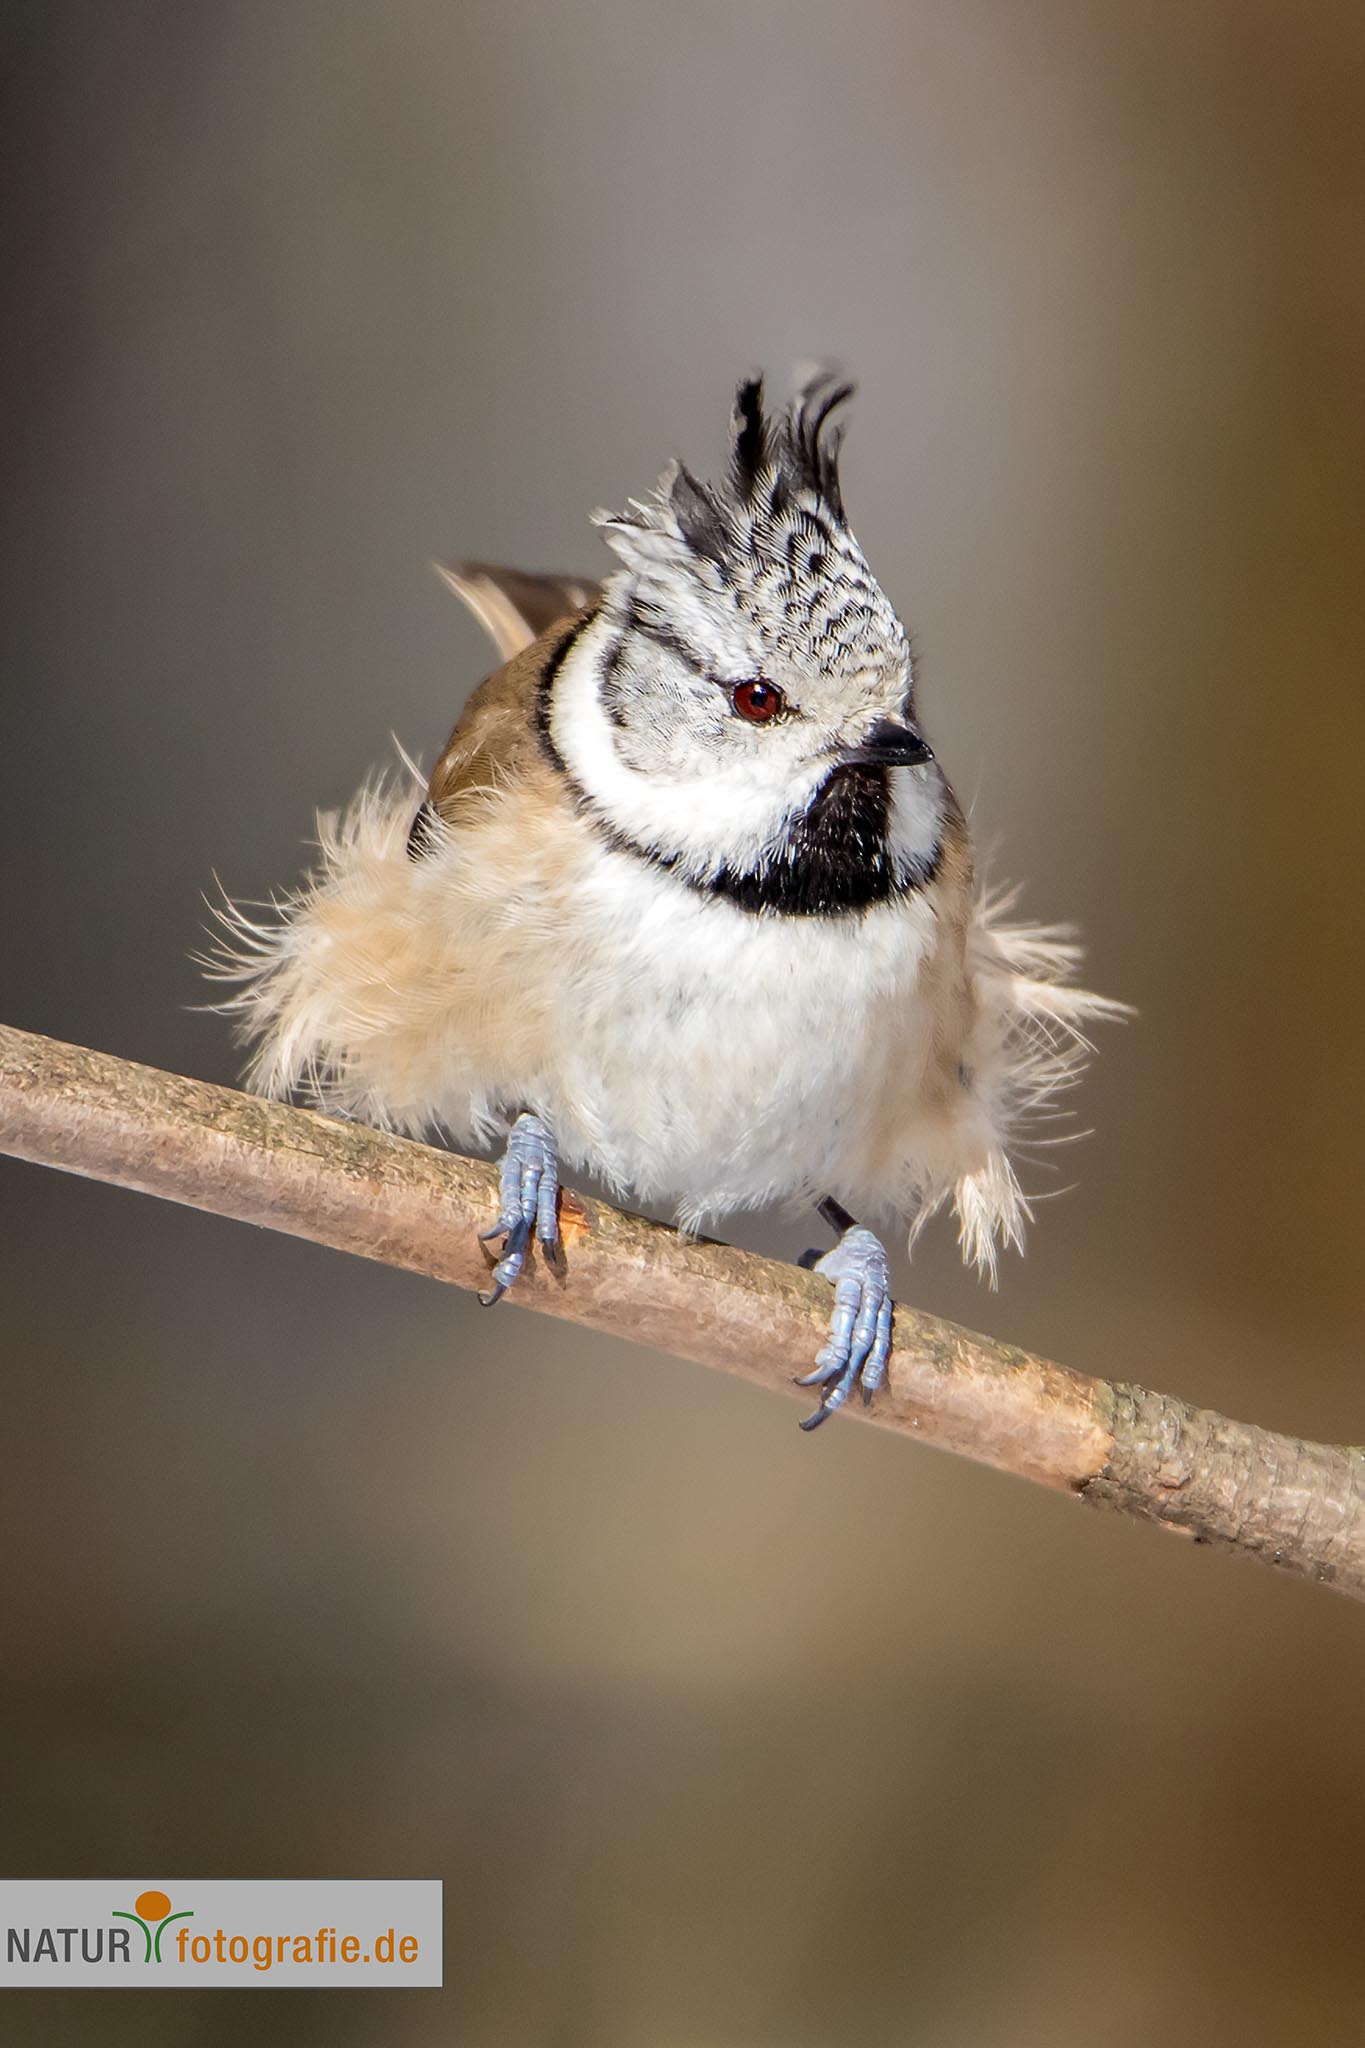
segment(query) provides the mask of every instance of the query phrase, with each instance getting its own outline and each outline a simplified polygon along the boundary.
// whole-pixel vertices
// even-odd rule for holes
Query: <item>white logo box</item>
[[[440,1880],[238,1880],[146,1877],[134,1879],[0,1880],[0,1985],[10,1986],[257,1987],[439,1987],[442,1983],[442,1886]]]

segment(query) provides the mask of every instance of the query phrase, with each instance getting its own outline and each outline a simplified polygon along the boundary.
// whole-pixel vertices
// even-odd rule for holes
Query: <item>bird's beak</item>
[[[934,760],[933,754],[923,738],[909,726],[896,719],[882,718],[871,729],[860,743],[844,752],[843,761],[850,765],[914,767]]]

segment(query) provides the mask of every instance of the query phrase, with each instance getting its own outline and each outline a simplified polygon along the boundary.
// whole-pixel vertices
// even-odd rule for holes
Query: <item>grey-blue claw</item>
[[[814,1271],[835,1282],[835,1300],[828,1337],[812,1372],[799,1380],[797,1384],[824,1387],[819,1408],[799,1425],[805,1431],[813,1430],[845,1403],[854,1387],[859,1386],[866,1406],[884,1381],[890,1356],[893,1312],[887,1255],[878,1237],[857,1225],[844,1230],[836,1247],[814,1264]]]
[[[551,1260],[559,1253],[560,1241],[557,1210],[559,1189],[557,1147],[549,1127],[536,1115],[524,1112],[513,1125],[501,1163],[499,1217],[491,1229],[480,1235],[481,1242],[501,1236],[505,1239],[502,1255],[492,1269],[492,1290],[478,1295],[482,1306],[495,1306],[521,1273],[533,1232]]]

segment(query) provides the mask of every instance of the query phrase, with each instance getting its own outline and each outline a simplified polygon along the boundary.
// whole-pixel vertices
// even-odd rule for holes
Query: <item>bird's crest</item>
[[[776,415],[765,410],[762,379],[754,376],[740,383],[732,416],[729,473],[723,485],[703,482],[680,460],[670,464],[647,500],[632,500],[622,513],[598,512],[592,515],[629,574],[637,597],[665,614],[695,585],[762,626],[765,638],[827,670],[908,667],[908,648],[900,622],[873,576],[847,522],[839,480],[842,410],[855,388],[837,370],[822,367],[805,379],[786,408]]]

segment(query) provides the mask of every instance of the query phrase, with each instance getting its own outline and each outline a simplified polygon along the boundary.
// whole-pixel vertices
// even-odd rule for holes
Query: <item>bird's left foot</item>
[[[481,1234],[481,1242],[501,1236],[505,1239],[501,1256],[492,1268],[492,1290],[477,1297],[484,1307],[495,1305],[521,1273],[533,1233],[544,1249],[546,1257],[553,1261],[560,1251],[560,1236],[557,1211],[559,1188],[557,1148],[552,1132],[541,1118],[528,1112],[518,1117],[510,1133],[500,1167],[500,1215],[491,1229]]]
[[[798,1380],[798,1385],[823,1387],[819,1408],[799,1424],[804,1431],[813,1430],[844,1404],[855,1386],[859,1386],[865,1407],[886,1378],[891,1346],[893,1311],[887,1254],[876,1234],[855,1224],[830,1204],[843,1230],[835,1248],[812,1263],[812,1270],[835,1283],[835,1298],[828,1338],[812,1372]]]

